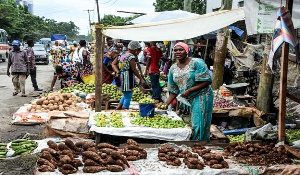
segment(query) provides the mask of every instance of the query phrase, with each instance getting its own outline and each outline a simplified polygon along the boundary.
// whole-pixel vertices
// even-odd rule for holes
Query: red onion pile
[[[232,101],[227,100],[216,95],[214,98],[214,99],[213,107],[216,108],[229,108],[235,107],[239,106]]]

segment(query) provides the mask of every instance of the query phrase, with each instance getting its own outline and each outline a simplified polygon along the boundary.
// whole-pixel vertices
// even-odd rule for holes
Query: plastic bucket
[[[139,104],[140,113],[141,117],[153,117],[155,112],[155,104]]]

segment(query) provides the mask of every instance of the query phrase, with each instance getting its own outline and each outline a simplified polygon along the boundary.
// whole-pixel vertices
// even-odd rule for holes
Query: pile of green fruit
[[[186,125],[184,121],[180,120],[173,120],[167,117],[165,117],[161,115],[156,115],[153,117],[142,117],[137,113],[133,113],[128,116],[135,118],[130,121],[131,123],[132,124],[140,126],[144,126],[154,128],[163,128],[167,129],[176,128],[184,128]]]
[[[109,94],[111,99],[116,100],[120,100],[123,94],[122,93],[117,87],[116,85],[108,84],[103,84],[102,87],[102,93],[105,94]]]
[[[13,152],[12,157],[19,155],[27,155],[31,153],[38,147],[38,143],[37,142],[33,140],[22,139],[19,139],[12,141],[10,147],[10,148],[14,150],[14,154]]]
[[[140,99],[138,102],[141,104],[155,104],[155,101],[153,99],[149,98],[142,98],[144,99]]]
[[[148,95],[143,93],[139,88],[135,88],[133,89],[133,93],[132,100],[135,101],[140,101],[142,99],[147,97]]]
[[[227,135],[227,136],[230,141],[230,143],[235,142],[244,142],[245,138],[245,134],[240,134],[242,135]]]
[[[96,126],[99,127],[111,127],[120,128],[125,127],[122,120],[123,118],[123,117],[121,113],[113,112],[110,116],[103,114],[100,113],[94,116],[94,120],[96,121]]]
[[[294,130],[288,130],[286,133],[288,137],[289,142],[292,143],[292,142],[300,140],[300,130],[298,129]]]
[[[95,85],[91,84],[87,84],[82,83],[78,84],[74,84],[68,87],[66,87],[62,89],[61,88],[61,93],[70,93],[76,91],[74,90],[78,90],[82,92],[89,93],[94,93],[95,91]]]
[[[7,150],[7,143],[0,143],[0,159],[5,158],[6,158]]]

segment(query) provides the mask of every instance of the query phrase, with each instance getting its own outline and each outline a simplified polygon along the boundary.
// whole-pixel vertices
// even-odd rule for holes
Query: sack
[[[114,80],[117,87],[120,87],[121,86],[121,82],[120,77],[114,77]]]

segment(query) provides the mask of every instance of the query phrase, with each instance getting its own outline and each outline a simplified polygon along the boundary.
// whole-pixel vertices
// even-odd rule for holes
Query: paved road
[[[13,97],[12,94],[14,90],[11,78],[6,75],[7,62],[0,62],[0,122],[1,120],[0,127],[0,142],[5,142],[21,136],[25,133],[37,134],[41,134],[43,131],[43,126],[27,126],[11,125],[12,115],[21,106],[26,103],[31,103],[29,102],[36,97],[32,97],[28,94],[34,93],[30,78],[29,76],[26,82],[26,93],[29,97],[22,97],[19,95]],[[39,87],[47,91],[49,90],[53,75],[54,70],[51,63],[48,65],[37,65],[37,80]]]

